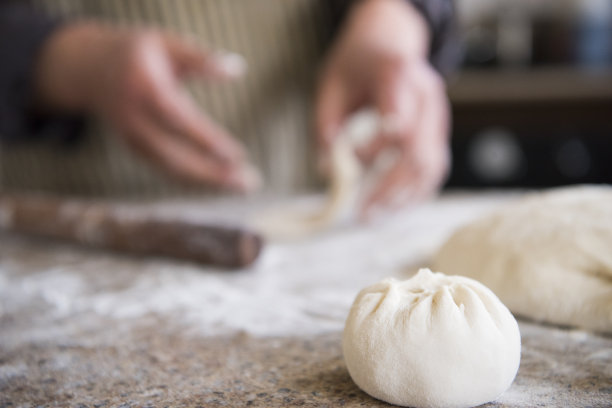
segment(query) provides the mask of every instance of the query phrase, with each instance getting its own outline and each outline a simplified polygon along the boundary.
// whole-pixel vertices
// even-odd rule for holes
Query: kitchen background
[[[453,138],[454,163],[447,187],[536,187],[578,183],[611,182],[612,176],[612,2],[605,0],[464,0],[458,2],[465,47],[462,68],[450,81],[449,90],[454,115]]]

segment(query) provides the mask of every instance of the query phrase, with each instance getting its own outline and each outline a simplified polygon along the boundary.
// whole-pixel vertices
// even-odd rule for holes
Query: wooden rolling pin
[[[239,228],[208,225],[178,220],[165,220],[147,215],[140,215],[134,211],[119,210],[116,206],[38,196],[0,196],[0,228],[7,231],[54,238],[95,247],[143,255],[159,255],[183,259],[226,268],[238,268],[248,266],[254,262],[262,249],[263,243],[261,236],[250,231]]]

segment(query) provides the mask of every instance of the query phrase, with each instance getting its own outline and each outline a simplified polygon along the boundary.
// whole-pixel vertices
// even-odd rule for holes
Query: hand
[[[51,37],[44,48],[37,69],[37,82],[41,104],[54,109],[84,111],[95,114],[108,121],[129,146],[169,172],[184,180],[200,183],[204,182],[231,189],[246,191],[258,187],[257,173],[247,165],[244,150],[225,129],[204,114],[183,87],[181,81],[193,76],[213,80],[224,80],[238,78],[246,68],[243,60],[237,55],[205,52],[177,37],[156,31],[131,31],[112,28],[90,23],[77,23],[61,29]]]
[[[450,158],[448,143],[449,112],[443,81],[427,61],[429,39],[425,22],[418,11],[406,0],[364,0],[353,9],[339,38],[334,46],[323,70],[317,96],[316,117],[317,131],[322,154],[328,154],[333,139],[349,115],[363,107],[375,107],[383,119],[383,128],[370,145],[357,153],[366,165],[371,164],[382,150],[395,149],[399,155],[397,161],[381,178],[363,204],[362,213],[366,217],[375,206],[394,207],[425,198],[435,193],[447,174]]]

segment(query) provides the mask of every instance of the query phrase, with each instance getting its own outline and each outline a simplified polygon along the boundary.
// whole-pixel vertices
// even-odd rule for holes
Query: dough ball
[[[476,279],[494,291],[513,312],[539,321],[575,326],[602,332],[612,332],[612,188],[608,186],[584,186],[552,190],[548,192],[530,195],[493,214],[476,221],[456,231],[439,251],[434,261],[434,267]]]
[[[478,282],[464,277],[449,276],[422,268],[413,278],[403,281],[388,279],[366,288],[359,293],[353,304],[346,322],[343,338],[344,357],[351,377],[360,388],[375,398],[397,405],[416,407],[471,407],[494,400],[510,386],[519,368],[521,343],[517,322],[509,311],[491,291]]]

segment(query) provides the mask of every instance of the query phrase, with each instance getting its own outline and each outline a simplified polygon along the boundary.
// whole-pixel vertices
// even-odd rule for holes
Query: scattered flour
[[[223,271],[159,259],[140,260],[43,242],[32,242],[4,237],[0,253],[0,313],[13,314],[37,304],[44,319],[90,319],[92,314],[115,319],[138,319],[153,314],[162,315],[208,335],[242,331],[258,336],[312,334],[341,330],[352,300],[360,289],[385,277],[407,278],[406,267],[418,267],[457,225],[498,206],[507,196],[491,195],[475,201],[459,195],[443,199],[382,221],[370,228],[355,226],[329,232],[314,239],[269,244],[256,265],[247,271]],[[175,211],[188,219],[213,213],[246,215],[244,208],[229,205],[220,201],[203,208],[199,203],[158,205],[156,209],[169,215]]]

